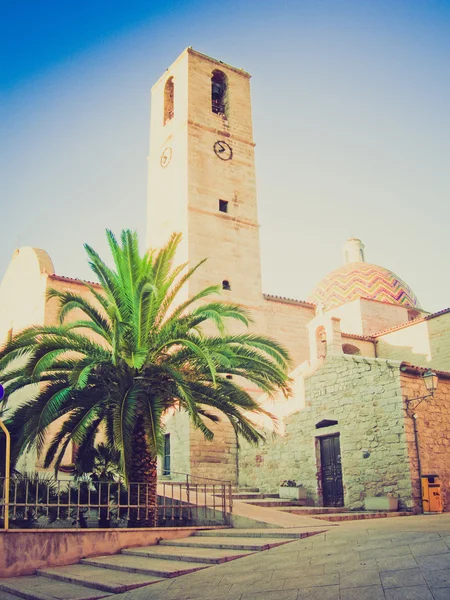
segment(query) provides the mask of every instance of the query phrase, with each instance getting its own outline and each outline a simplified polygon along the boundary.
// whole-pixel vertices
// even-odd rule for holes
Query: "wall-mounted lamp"
[[[438,381],[438,376],[432,371],[429,368],[422,376],[428,394],[412,398],[405,397],[406,406],[408,414],[412,417],[416,418],[415,414],[410,412],[415,410],[419,405],[422,401],[428,398],[433,397],[437,389]],[[416,402],[415,406],[411,406],[412,402]]]

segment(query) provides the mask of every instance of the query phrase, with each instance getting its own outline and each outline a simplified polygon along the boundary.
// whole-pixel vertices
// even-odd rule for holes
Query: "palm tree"
[[[237,305],[210,298],[219,292],[219,286],[207,287],[187,300],[177,301],[181,291],[203,261],[191,268],[185,264],[174,267],[174,259],[182,235],[174,233],[164,248],[139,254],[137,234],[124,229],[120,243],[109,230],[107,237],[114,265],[111,269],[90,246],[85,245],[90,266],[100,283],[100,288],[85,283],[91,294],[90,300],[76,293],[51,290],[48,297],[58,299],[60,325],[30,327],[15,336],[0,353],[0,380],[6,388],[4,406],[15,391],[29,388],[29,400],[9,412],[9,422],[14,432],[13,455],[16,459],[23,453],[33,448],[44,455],[44,467],[54,466],[57,472],[67,447],[72,442],[80,447],[80,452],[91,450],[99,431],[109,446],[120,452],[120,466],[125,482],[151,482],[150,505],[156,506],[156,460],[163,446],[163,416],[167,410],[174,407],[187,412],[193,424],[210,440],[214,435],[208,423],[218,420],[218,413],[226,416],[237,434],[254,444],[263,438],[248,416],[252,413],[266,413],[244,388],[225,375],[236,375],[270,395],[280,390],[289,395],[288,365],[290,361],[287,351],[273,339],[252,333],[229,334],[226,322],[238,322],[247,328],[251,320],[247,311]],[[59,418],[62,424],[48,445],[48,428]],[[156,523],[156,508],[150,522]]]

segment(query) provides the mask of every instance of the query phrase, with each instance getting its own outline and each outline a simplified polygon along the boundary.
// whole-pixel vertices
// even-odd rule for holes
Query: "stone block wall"
[[[377,337],[377,351],[379,356],[410,362],[415,365],[442,370],[450,371],[450,311],[428,318],[384,334]]]
[[[450,511],[450,379],[441,375],[434,397],[424,400],[416,407],[417,401],[411,403],[411,412],[417,413],[417,424],[420,454],[421,470],[422,474],[435,474],[439,475],[441,482],[444,511]],[[419,479],[418,456],[415,440],[413,419],[405,415],[405,427],[413,486],[413,498],[414,506],[421,509],[421,488]],[[420,375],[402,373],[401,378],[402,392],[405,397],[414,398],[427,394],[426,389]]]
[[[304,408],[287,418],[284,436],[268,437],[265,443],[256,448],[243,444],[239,455],[240,485],[256,486],[267,492],[276,492],[281,479],[294,479],[306,488],[310,501],[317,505],[321,505],[319,439],[323,435],[340,434],[340,439],[345,503],[345,507],[358,508],[363,506],[364,497],[392,493],[399,495],[402,508],[413,506],[408,450],[404,429],[404,411],[402,404],[399,364],[391,365],[389,361],[350,356],[329,356],[321,367],[305,380]],[[339,421],[337,425],[316,430],[316,424],[326,419]]]
[[[427,322],[423,321],[418,323],[401,328],[377,337],[377,352],[378,356],[391,359],[406,361],[418,366],[427,366],[431,359],[431,350]]]
[[[428,332],[430,338],[431,354],[431,361],[433,368],[443,370],[450,371],[450,312],[435,317],[426,321]]]
[[[227,481],[236,482],[237,476],[237,446],[234,430],[229,422],[227,418],[222,418],[220,422],[216,423],[207,423],[207,425],[214,433],[214,438],[210,441],[206,440],[200,430],[191,426],[190,439],[190,453],[191,467],[190,472],[196,482],[195,477],[202,478],[210,478],[222,481]],[[197,483],[205,483],[200,478]]]

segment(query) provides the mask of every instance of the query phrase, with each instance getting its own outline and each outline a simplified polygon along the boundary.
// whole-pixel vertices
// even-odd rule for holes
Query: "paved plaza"
[[[450,600],[450,515],[437,515],[379,519],[344,523],[322,534],[306,538],[243,558],[180,577],[114,596],[118,600],[347,600]]]

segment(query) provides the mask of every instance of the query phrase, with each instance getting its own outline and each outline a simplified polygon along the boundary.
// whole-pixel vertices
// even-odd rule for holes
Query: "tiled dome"
[[[410,287],[392,271],[376,265],[364,262],[363,246],[360,241],[354,238],[346,243],[354,247],[355,256],[361,260],[355,260],[351,255],[352,248],[350,246],[350,253],[346,256],[347,264],[333,271],[319,283],[312,294],[309,300],[317,304],[322,303],[324,310],[330,310],[344,304],[360,298],[366,298],[400,305],[410,308],[420,309],[420,303]]]

